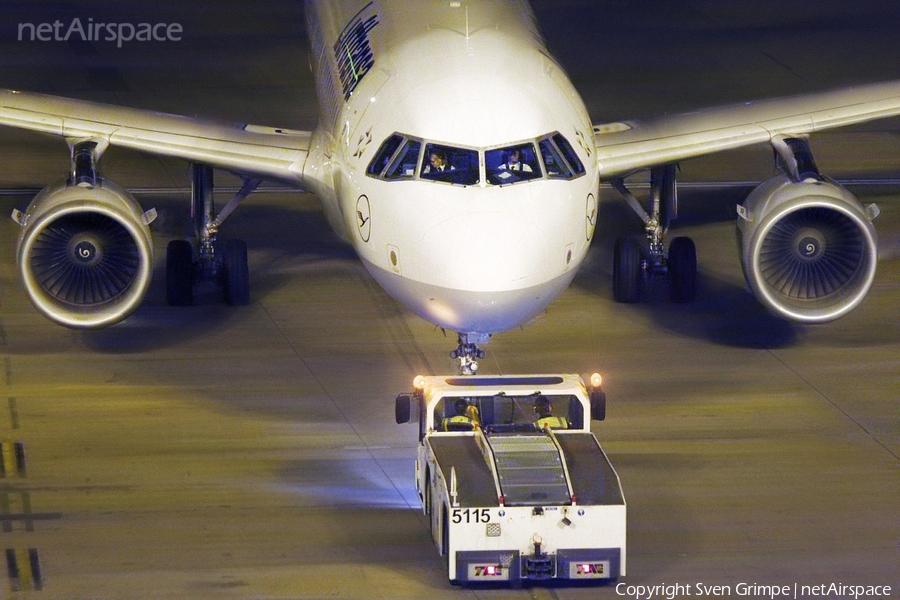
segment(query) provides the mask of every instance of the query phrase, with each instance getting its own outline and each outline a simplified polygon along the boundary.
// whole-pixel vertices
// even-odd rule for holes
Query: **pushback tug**
[[[626,573],[626,505],[618,476],[590,428],[590,421],[605,419],[606,401],[599,375],[594,374],[587,385],[579,375],[473,376],[419,376],[414,381],[415,392],[398,396],[396,403],[397,423],[418,422],[419,445],[416,466],[416,487],[437,548],[447,559],[451,584],[553,580],[610,581]],[[550,403],[553,417],[541,418],[533,408]]]

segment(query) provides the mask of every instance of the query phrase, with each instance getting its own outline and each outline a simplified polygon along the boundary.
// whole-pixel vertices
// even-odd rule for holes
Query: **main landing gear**
[[[186,306],[194,304],[194,289],[205,284],[220,285],[225,302],[234,305],[247,305],[250,299],[249,274],[246,243],[242,240],[230,239],[222,243],[218,238],[218,232],[223,222],[260,183],[260,179],[246,179],[243,186],[217,216],[213,198],[213,168],[203,165],[191,164],[192,192],[191,215],[194,227],[194,244],[189,240],[173,240],[168,244],[166,262],[166,296],[168,304],[175,306]],[[197,249],[197,261],[194,260],[194,245]]]
[[[623,303],[635,303],[640,302],[651,277],[667,275],[670,300],[675,303],[690,303],[695,300],[697,267],[695,246],[692,238],[680,236],[672,239],[666,252],[664,242],[671,221],[677,218],[676,165],[668,165],[652,169],[648,212],[626,187],[622,179],[616,179],[610,182],[644,222],[647,245],[643,246],[638,240],[632,237],[622,237],[617,240],[614,249],[613,276],[613,293],[615,301]]]

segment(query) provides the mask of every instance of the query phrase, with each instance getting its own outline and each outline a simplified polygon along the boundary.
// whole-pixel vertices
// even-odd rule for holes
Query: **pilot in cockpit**
[[[506,161],[497,168],[500,170],[505,170],[527,172],[532,172],[532,167],[521,160],[521,152],[517,149],[513,149],[508,153]]]
[[[435,173],[455,170],[454,166],[448,162],[446,154],[443,150],[435,149],[430,152],[429,157],[429,164],[426,164],[422,172],[423,175],[431,173]]]

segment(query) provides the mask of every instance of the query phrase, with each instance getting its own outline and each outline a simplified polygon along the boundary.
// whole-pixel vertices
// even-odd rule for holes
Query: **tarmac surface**
[[[769,316],[745,290],[734,235],[734,205],[773,171],[770,148],[757,147],[682,164],[680,235],[691,235],[698,244],[700,289],[696,304],[674,307],[657,292],[643,305],[617,305],[610,299],[611,246],[621,231],[638,232],[640,223],[613,191],[603,188],[600,225],[589,259],[571,287],[534,323],[491,340],[482,373],[602,372],[609,399],[608,418],[593,428],[619,473],[628,503],[628,574],[618,587],[451,588],[414,491],[415,431],[393,423],[393,399],[417,374],[452,372],[453,339],[399,306],[376,285],[349,248],[332,236],[314,196],[290,192],[258,193],[226,225],[226,234],[248,241],[253,302],[237,309],[212,301],[190,308],[169,308],[164,302],[164,251],[167,240],[189,233],[186,163],[111,148],[100,163],[105,176],[134,191],[145,208],[157,207],[155,284],[141,309],[121,325],[97,332],[76,332],[52,324],[31,308],[18,283],[14,257],[16,224],[0,221],[0,436],[3,464],[0,495],[0,598],[386,598],[526,598],[583,599],[627,597],[628,586],[685,585],[676,597],[771,597],[755,586],[844,585],[893,586],[889,598],[900,598],[900,203],[897,122],[887,121],[812,138],[821,171],[844,180],[878,179],[889,183],[852,186],[863,202],[879,204],[880,272],[865,304],[839,322],[813,327],[788,324]],[[689,109],[900,77],[900,12],[893,2],[804,2],[791,11],[783,2],[546,2],[536,6],[551,48],[570,72],[597,123]],[[299,2],[158,2],[140,8],[110,1],[6,1],[0,7],[0,86],[226,120],[309,129],[315,124],[315,104]],[[35,191],[66,173],[69,160],[64,141],[3,128],[0,132],[0,214],[24,208]],[[133,44],[17,41],[16,24],[75,19],[182,24],[182,41]],[[223,203],[235,179],[217,173]]]

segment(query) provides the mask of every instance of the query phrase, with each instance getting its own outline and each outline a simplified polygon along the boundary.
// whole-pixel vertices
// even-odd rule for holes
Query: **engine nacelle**
[[[846,315],[861,303],[874,281],[877,259],[877,236],[871,221],[877,216],[877,206],[865,207],[845,188],[826,178],[795,182],[784,174],[764,182],[753,191],[739,208],[738,233],[745,276],[756,298],[774,314],[793,321],[808,323],[827,322]]]
[[[30,300],[39,311],[56,323],[75,328],[101,328],[122,320],[134,311],[147,293],[152,275],[153,251],[149,224],[155,215],[153,210],[144,213],[135,199],[124,189],[110,181],[98,179],[93,187],[74,186],[65,180],[50,185],[37,195],[24,213],[14,213],[14,219],[22,226],[17,249],[17,262],[23,284]]]

